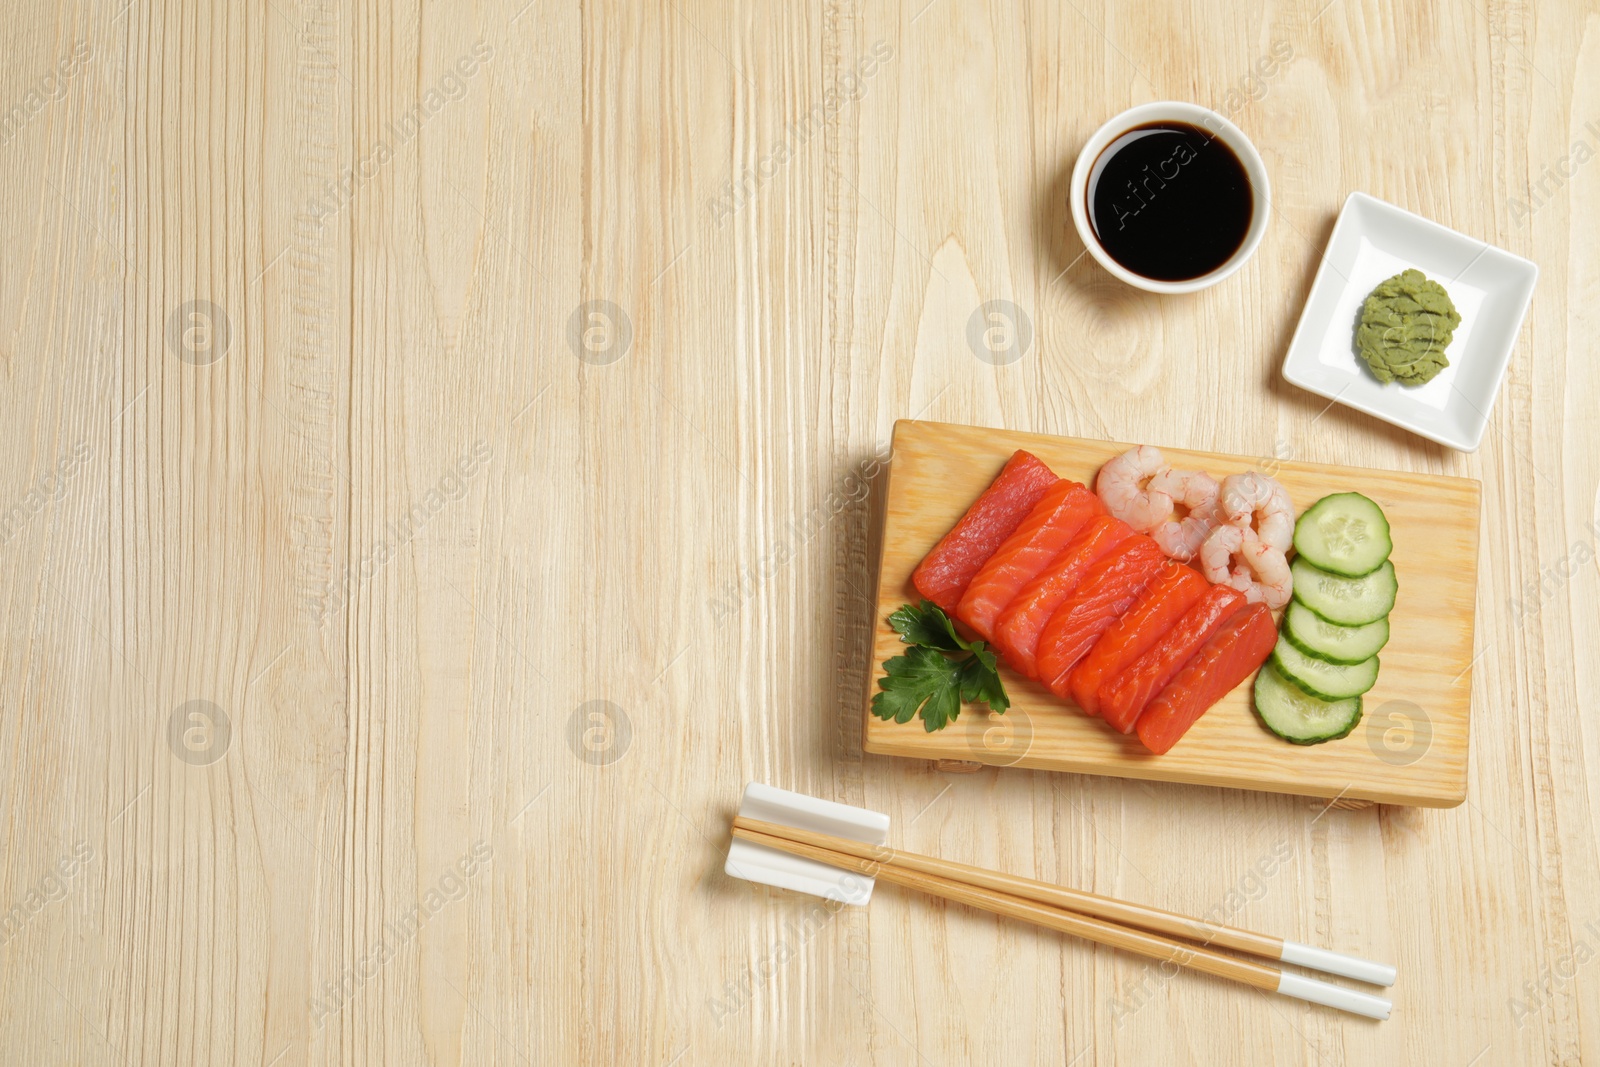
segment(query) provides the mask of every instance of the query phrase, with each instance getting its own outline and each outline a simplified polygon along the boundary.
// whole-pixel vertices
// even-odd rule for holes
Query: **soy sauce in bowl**
[[[1090,224],[1103,250],[1127,271],[1159,281],[1182,282],[1202,277],[1227,263],[1239,250],[1250,229],[1256,204],[1246,169],[1230,146],[1201,127],[1178,121],[1158,121],[1136,126],[1115,139],[1101,152],[1089,174],[1086,196]]]

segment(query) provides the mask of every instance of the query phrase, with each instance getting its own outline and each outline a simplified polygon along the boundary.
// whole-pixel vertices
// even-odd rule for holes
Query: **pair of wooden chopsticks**
[[[1215,925],[1182,915],[1022,877],[742,816],[734,819],[733,836],[763,846],[1081,938],[1243,984],[1380,1019],[1389,1018],[1389,1000],[1297,974],[1266,963],[1238,958],[1215,950],[1214,945],[1267,959],[1304,965],[1383,985],[1394,982],[1394,968],[1239,929]]]

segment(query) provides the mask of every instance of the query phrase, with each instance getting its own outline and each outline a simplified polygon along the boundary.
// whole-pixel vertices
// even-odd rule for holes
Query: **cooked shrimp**
[[[1243,593],[1249,603],[1264,603],[1269,609],[1277,609],[1288,603],[1292,593],[1292,577],[1285,553],[1261,540],[1253,530],[1232,524],[1224,524],[1216,527],[1202,545],[1199,553],[1204,576],[1214,584],[1226,585]]]
[[[1167,495],[1173,504],[1173,512],[1149,534],[1169,557],[1185,563],[1192,559],[1219,520],[1217,508],[1219,484],[1205,472],[1170,468],[1151,480],[1152,487]]]
[[[1274,479],[1255,471],[1226,477],[1221,484],[1218,504],[1221,521],[1253,531],[1262,542],[1286,555],[1292,543],[1294,526],[1293,505],[1286,490]]]
[[[1141,445],[1109,460],[1100,469],[1095,486],[1097,493],[1111,515],[1125,522],[1137,532],[1147,533],[1168,519],[1172,512],[1172,498],[1155,485],[1156,478],[1170,469],[1159,450],[1153,446]]]

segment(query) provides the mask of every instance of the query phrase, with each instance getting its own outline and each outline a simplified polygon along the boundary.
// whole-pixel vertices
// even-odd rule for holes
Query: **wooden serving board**
[[[1476,480],[1162,448],[1174,466],[1203,469],[1218,477],[1253,469],[1274,475],[1290,493],[1298,513],[1328,493],[1353,490],[1375,499],[1389,518],[1399,590],[1377,684],[1364,698],[1364,718],[1347,738],[1314,746],[1290,745],[1264,730],[1253,713],[1249,680],[1208,711],[1170,752],[1159,757],[1008,668],[1002,668],[1012,707],[1003,717],[966,707],[955,724],[929,735],[918,719],[904,725],[875,718],[869,708],[884,662],[905,648],[886,621],[893,609],[917,598],[909,577],[926,552],[950,529],[1019,447],[1031,451],[1061,476],[1089,484],[1101,464],[1130,445],[902,419],[895,428],[877,594],[873,663],[867,696],[864,749],[871,753],[1178,782],[1387,803],[1449,807],[1465,800],[1479,519],[1480,485]]]

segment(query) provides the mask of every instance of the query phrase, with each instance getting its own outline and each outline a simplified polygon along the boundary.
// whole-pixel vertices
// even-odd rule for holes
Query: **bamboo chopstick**
[[[1308,967],[1379,985],[1392,985],[1396,977],[1393,967],[1237,928],[1213,924],[1176,913],[1032,879],[929,856],[910,853],[781,824],[737,817],[734,826],[843,853],[859,859],[891,862],[906,869],[993,890],[1127,926]]]
[[[857,847],[890,855],[888,859],[865,857],[756,828],[765,826],[789,834],[845,843],[844,839],[740,817],[735,820],[732,835],[763,846],[893,883],[1000,915],[1029,922],[1098,943],[1244,984],[1265,991],[1276,992],[1378,1019],[1387,1019],[1392,1005],[1386,999],[1290,973],[1266,964],[1244,960],[1201,946],[1192,945],[999,890],[904,866],[895,852],[854,843]]]
[[[1115,948],[1122,948],[1267,990],[1276,990],[1280,971],[1267,965],[1238,959],[1200,946],[1183,945],[1162,937],[973,884],[904,867],[895,862],[875,861],[789,839],[777,837],[735,824],[734,835],[757,843],[968,905],[1076,935]]]

